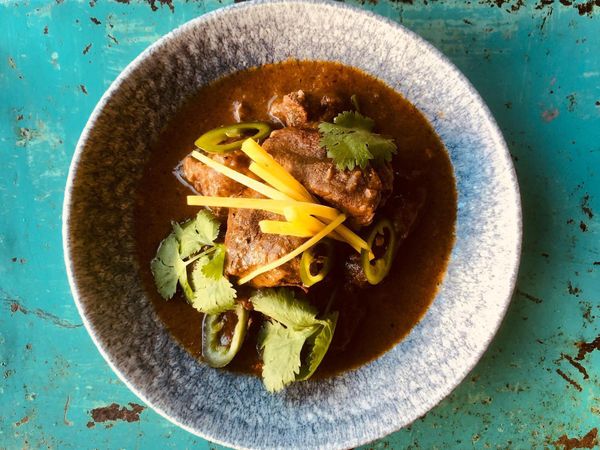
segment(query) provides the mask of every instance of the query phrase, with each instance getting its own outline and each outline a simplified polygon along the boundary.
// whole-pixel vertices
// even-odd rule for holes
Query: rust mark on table
[[[568,99],[568,103],[567,110],[570,112],[574,112],[575,108],[577,104],[577,97],[576,93],[572,93],[566,96],[567,101]]]
[[[579,13],[579,15],[586,15],[591,16],[594,8],[594,6],[596,6],[600,7],[600,0],[589,0],[586,2],[575,5]]]
[[[587,323],[592,324],[596,316],[592,314],[592,304],[584,301],[585,302],[580,302],[582,307],[583,307],[583,312],[582,317]]]
[[[116,403],[103,407],[96,408],[91,410],[92,421],[87,423],[87,427],[91,428],[95,426],[95,423],[99,423],[111,421],[117,421],[119,420],[127,422],[136,422],[140,420],[140,414],[145,408],[144,406],[130,402],[129,405],[132,409],[129,409],[125,406],[121,406]]]
[[[556,369],[556,373],[557,373],[566,381],[576,389],[577,391],[582,392],[582,387],[575,381],[567,375],[560,369]]]
[[[565,359],[572,365],[582,374],[584,379],[588,379],[589,377],[587,371],[584,366],[583,366],[578,362],[574,360],[571,356],[566,354],[562,354],[561,356]]]
[[[583,197],[582,197],[580,205],[581,207],[582,212],[591,220],[594,216],[593,212],[589,205],[590,195],[586,193],[587,194]]]
[[[165,5],[168,6],[172,13],[173,11],[174,13],[174,7],[173,0],[145,0],[145,1],[150,7],[152,11],[156,11],[160,8],[156,5],[159,4],[161,7]],[[125,4],[129,5],[130,4],[130,0],[116,0],[117,3]]]
[[[579,294],[582,292],[580,288],[576,286],[573,286],[572,282],[570,281],[569,280],[567,285],[568,291],[568,293],[576,297],[579,297]]]
[[[77,324],[61,318],[49,312],[38,308],[34,309],[30,309],[25,306],[16,298],[12,298],[4,292],[0,290],[0,295],[4,296],[4,303],[8,305],[10,310],[13,315],[18,312],[19,312],[25,315],[32,314],[41,319],[48,321],[57,326],[70,329],[82,327],[82,323]]]
[[[553,444],[558,447],[562,447],[563,450],[581,449],[591,449],[598,445],[598,437],[597,439],[598,432],[598,428],[593,428],[584,436],[580,438],[570,438],[565,434],[559,437]]]
[[[516,291],[517,294],[522,296],[533,302],[537,304],[539,304],[543,302],[543,299],[537,297],[518,289]]]
[[[16,427],[20,427],[20,426],[25,424],[29,422],[29,416],[25,416],[18,421],[15,424]]]
[[[588,343],[584,342],[580,342],[575,345],[579,348],[578,354],[574,359],[580,361],[584,359],[587,353],[591,353],[595,350],[600,350],[600,335],[595,338],[595,340]]]

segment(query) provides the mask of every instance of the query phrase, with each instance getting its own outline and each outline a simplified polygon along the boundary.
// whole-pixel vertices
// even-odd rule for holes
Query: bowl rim
[[[132,384],[111,360],[108,353],[102,346],[97,338],[95,329],[86,316],[74,274],[74,265],[71,259],[71,244],[70,239],[71,197],[76,173],[91,132],[103,109],[130,76],[156,49],[168,41],[177,39],[179,35],[190,29],[207,22],[220,15],[252,8],[258,5],[273,4],[321,5],[349,10],[401,31],[417,42],[449,68],[463,84],[479,107],[485,121],[489,124],[490,136],[499,155],[509,163],[507,174],[513,191],[516,216],[516,236],[512,269],[509,276],[510,286],[509,292],[496,319],[488,328],[489,332],[479,347],[472,352],[472,359],[455,378],[455,383],[448,385],[449,389],[431,401],[425,412],[429,412],[461,385],[468,374],[479,362],[496,335],[505,318],[515,290],[521,260],[523,231],[522,203],[517,175],[507,144],[497,123],[489,108],[477,90],[451,60],[429,42],[415,32],[393,20],[366,9],[332,0],[251,0],[241,3],[236,3],[205,13],[178,26],[161,37],[147,47],[124,68],[105,91],[92,111],[82,131],[75,148],[69,168],[62,207],[62,248],[68,281],[75,304],[86,330],[102,357],[125,386],[153,410],[173,424],[192,434],[220,445],[229,446],[233,444],[222,440],[217,436],[210,436],[197,429],[182,423],[148,400],[146,396]],[[391,424],[382,436],[367,436],[343,442],[343,448],[360,446],[399,430],[413,423],[416,418],[410,422],[400,426]]]

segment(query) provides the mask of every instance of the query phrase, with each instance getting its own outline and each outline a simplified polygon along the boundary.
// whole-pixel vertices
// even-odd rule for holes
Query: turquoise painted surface
[[[491,108],[509,144],[521,184],[524,212],[524,248],[518,287],[505,322],[487,354],[469,376],[445,401],[411,426],[370,445],[375,448],[527,448],[562,447],[562,435],[594,442],[594,430],[600,423],[600,351],[578,355],[577,343],[594,341],[600,334],[600,178],[600,7],[585,8],[584,2],[547,2],[520,6],[520,1],[383,2],[361,5],[398,21],[432,42],[467,75]],[[0,1],[0,448],[201,448],[218,447],[182,431],[147,408],[138,414],[120,414],[104,422],[92,411],[116,403],[119,408],[141,403],[110,371],[86,334],[71,298],[63,265],[61,241],[61,206],[69,162],[81,130],[99,97],[127,63],[163,34],[190,19],[223,5],[215,1],[193,2],[142,1],[138,2]]]

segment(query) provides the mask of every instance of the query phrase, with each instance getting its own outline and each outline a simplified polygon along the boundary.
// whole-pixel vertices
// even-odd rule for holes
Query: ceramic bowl
[[[394,22],[340,3],[285,0],[265,3],[243,3],[196,18],[159,40],[131,63],[115,81],[97,105],[82,134],[71,165],[64,205],[64,246],[67,269],[75,301],[89,333],[103,356],[126,385],[156,411],[186,430],[218,443],[243,448],[348,448],[374,440],[407,425],[434,406],[457,386],[485,351],[505,313],[513,290],[520,252],[521,232],[520,203],[514,169],[504,140],[487,107],[468,81],[448,60],[424,40]],[[210,81],[239,70],[290,58],[339,61],[378,77],[406,97],[424,113],[445,144],[453,164],[458,190],[458,213],[455,244],[443,285],[428,312],[406,339],[372,363],[330,379],[296,384],[277,395],[268,394],[258,378],[210,369],[192,357],[165,331],[141,285],[133,235],[133,197],[149,152],[162,127],[189,96]]]

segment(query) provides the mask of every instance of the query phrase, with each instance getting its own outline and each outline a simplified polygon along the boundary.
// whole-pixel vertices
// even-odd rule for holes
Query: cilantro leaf
[[[188,221],[181,225],[175,222],[173,224],[173,229],[176,236],[180,243],[180,252],[181,258],[186,258],[200,250],[203,246],[212,245],[219,233],[219,223],[212,213],[207,210],[200,210],[194,219]]]
[[[209,314],[215,314],[223,312],[233,308],[235,304],[236,292],[229,280],[223,274],[224,262],[226,250],[224,244],[215,244],[214,251],[210,254],[202,255],[195,264],[192,273],[192,281],[194,289],[194,293],[191,302],[192,306],[201,312]]]
[[[318,126],[321,134],[320,145],[326,149],[328,157],[333,159],[340,170],[352,170],[357,166],[363,169],[368,165],[369,161],[374,160],[378,162],[391,161],[392,155],[396,153],[397,148],[393,140],[372,132],[375,121],[355,111],[346,111],[337,115],[334,119],[334,123],[322,122]]]
[[[223,276],[224,265],[225,261],[226,252],[226,248],[224,244],[214,244],[214,252],[209,258],[209,262],[202,266],[202,275],[207,278],[213,279],[217,279]]]
[[[156,256],[151,262],[151,268],[157,289],[160,295],[167,300],[172,298],[177,289],[177,284],[180,284],[186,297],[190,302],[195,298],[195,294],[188,280],[187,266],[203,255],[200,254],[190,257],[199,252],[204,246],[212,246],[219,233],[219,222],[208,210],[201,210],[194,218],[182,224],[172,222],[173,231],[160,244]],[[224,248],[216,265],[220,264],[221,276],[224,259]],[[221,292],[226,289],[222,280],[218,280],[221,285]]]
[[[280,390],[288,384],[294,381],[305,380],[312,376],[322,361],[328,349],[334,334],[337,318],[337,312],[330,314],[322,320],[316,319],[316,310],[305,300],[296,298],[292,290],[284,288],[260,290],[250,298],[255,311],[260,312],[272,320],[265,323],[259,337],[259,345],[263,352],[263,380],[268,390],[272,392]],[[304,346],[307,346],[308,353],[303,364],[302,355]]]
[[[317,313],[316,309],[307,302],[297,299],[293,291],[284,287],[279,289],[265,289],[256,292],[250,299],[253,305],[254,309],[290,328],[297,329],[301,329],[312,326],[316,323],[315,317]]]
[[[368,131],[372,131],[374,124],[374,120],[368,117],[364,116],[356,111],[346,111],[337,115],[334,119],[334,123],[340,127],[351,128],[355,128],[364,130]]]
[[[179,243],[175,235],[172,233],[160,243],[156,256],[151,262],[151,270],[153,274],[156,286],[158,291],[163,298],[168,299],[172,298],[176,291],[178,281],[185,274],[186,266],[179,254]]]
[[[299,331],[287,328],[276,322],[267,322],[262,331],[259,341],[259,345],[263,352],[263,368],[262,375],[264,384],[268,391],[273,392],[279,391],[288,384],[295,381],[296,377],[300,370],[302,349],[307,338],[307,334],[315,332],[310,328],[307,330]]]
[[[338,316],[337,312],[331,313],[321,321],[321,329],[308,338],[307,344],[310,348],[310,352],[308,355],[306,362],[298,375],[297,380],[305,380],[311,377],[319,366],[328,350],[332,340],[337,322]]]

